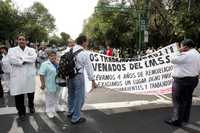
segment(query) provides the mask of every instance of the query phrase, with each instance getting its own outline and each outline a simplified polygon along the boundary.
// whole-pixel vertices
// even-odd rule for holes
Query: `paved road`
[[[137,110],[133,107],[125,108],[121,108],[102,110],[91,110],[83,111],[83,116],[87,117],[87,122],[79,125],[71,125],[64,112],[57,113],[56,118],[50,119],[43,113],[35,113],[37,114],[27,116],[26,121],[22,122],[18,121],[16,114],[2,115],[0,116],[0,120],[1,124],[0,133],[200,133],[200,116],[199,114],[200,110],[200,106],[192,106],[191,122],[190,123],[181,128],[172,127],[164,123],[163,120],[169,116],[171,112],[169,108],[163,108],[143,110]]]
[[[90,94],[86,98],[86,103],[83,110],[83,115],[87,118],[87,122],[81,125],[75,126],[71,125],[66,117],[66,112],[61,112],[57,113],[57,117],[54,119],[49,119],[44,112],[44,92],[39,89],[39,82],[37,82],[37,86],[35,98],[36,110],[36,114],[27,116],[27,120],[24,122],[20,122],[17,120],[17,116],[13,97],[8,96],[8,98],[0,99],[0,133],[54,133],[111,133],[149,133],[147,132],[156,133],[194,133],[200,133],[200,114],[199,116],[200,108],[200,84],[195,91],[193,99],[193,105],[191,118],[191,122],[183,128],[177,128],[166,125],[163,122],[164,119],[170,116],[171,110],[171,99],[170,95],[157,95],[151,96],[137,95],[119,92],[111,90],[103,89],[97,89]],[[66,90],[61,92],[60,107],[66,108],[66,99],[67,95],[65,95]]]

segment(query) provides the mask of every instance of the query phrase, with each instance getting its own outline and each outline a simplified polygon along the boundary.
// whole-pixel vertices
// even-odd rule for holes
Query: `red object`
[[[106,52],[107,57],[108,56],[112,56],[113,54],[112,48],[109,48]]]

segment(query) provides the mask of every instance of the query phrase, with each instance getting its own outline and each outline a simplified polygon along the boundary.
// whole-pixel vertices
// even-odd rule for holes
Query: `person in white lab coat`
[[[26,109],[24,103],[24,94],[27,94],[28,96],[28,104],[30,113],[34,113],[35,111],[34,106],[34,102],[35,80],[36,73],[35,64],[36,59],[37,55],[34,49],[27,46],[27,42],[25,37],[20,35],[20,36],[17,37],[17,40],[18,46],[9,49],[8,51],[8,55],[9,61],[11,65],[10,80],[10,94],[13,96],[15,96],[15,101],[16,107],[18,111],[19,119],[23,121],[24,120],[25,120]]]
[[[2,69],[4,73],[3,72],[2,79],[3,83],[4,81],[3,88],[4,92],[5,92],[7,93],[10,89],[10,79],[11,65],[10,65],[7,53],[8,53],[8,49],[5,45],[4,47],[0,49],[2,53],[3,58],[2,59]]]

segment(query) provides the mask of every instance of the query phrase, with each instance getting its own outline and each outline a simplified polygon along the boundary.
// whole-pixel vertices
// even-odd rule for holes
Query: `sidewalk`
[[[71,125],[69,121],[66,116],[66,113],[64,112],[57,113],[56,118],[50,119],[43,113],[37,113],[33,115],[27,115],[27,120],[23,122],[17,121],[17,114],[5,115],[0,115],[0,120],[1,124],[0,133],[200,133],[200,116],[199,114],[200,110],[200,106],[193,106],[191,114],[191,122],[185,126],[181,128],[174,127],[164,124],[163,120],[169,117],[171,113],[171,108],[163,108],[147,110],[135,110],[135,108],[123,108],[104,110],[93,110],[83,111],[83,116],[87,118],[87,122],[79,125]]]

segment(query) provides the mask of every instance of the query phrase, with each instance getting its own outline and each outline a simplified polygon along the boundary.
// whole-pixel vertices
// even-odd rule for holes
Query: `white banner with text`
[[[143,56],[138,56],[134,58],[122,58],[108,57],[108,56],[93,52],[89,52],[90,59],[92,63],[94,71],[96,83],[97,83],[98,87],[108,88],[113,89],[117,91],[132,93],[149,95],[156,94],[166,94],[171,93],[172,79],[172,75],[173,66],[170,62],[170,58],[177,52],[177,48],[175,43],[154,52],[151,54]],[[86,89],[91,88],[91,81],[89,83],[86,75]]]

